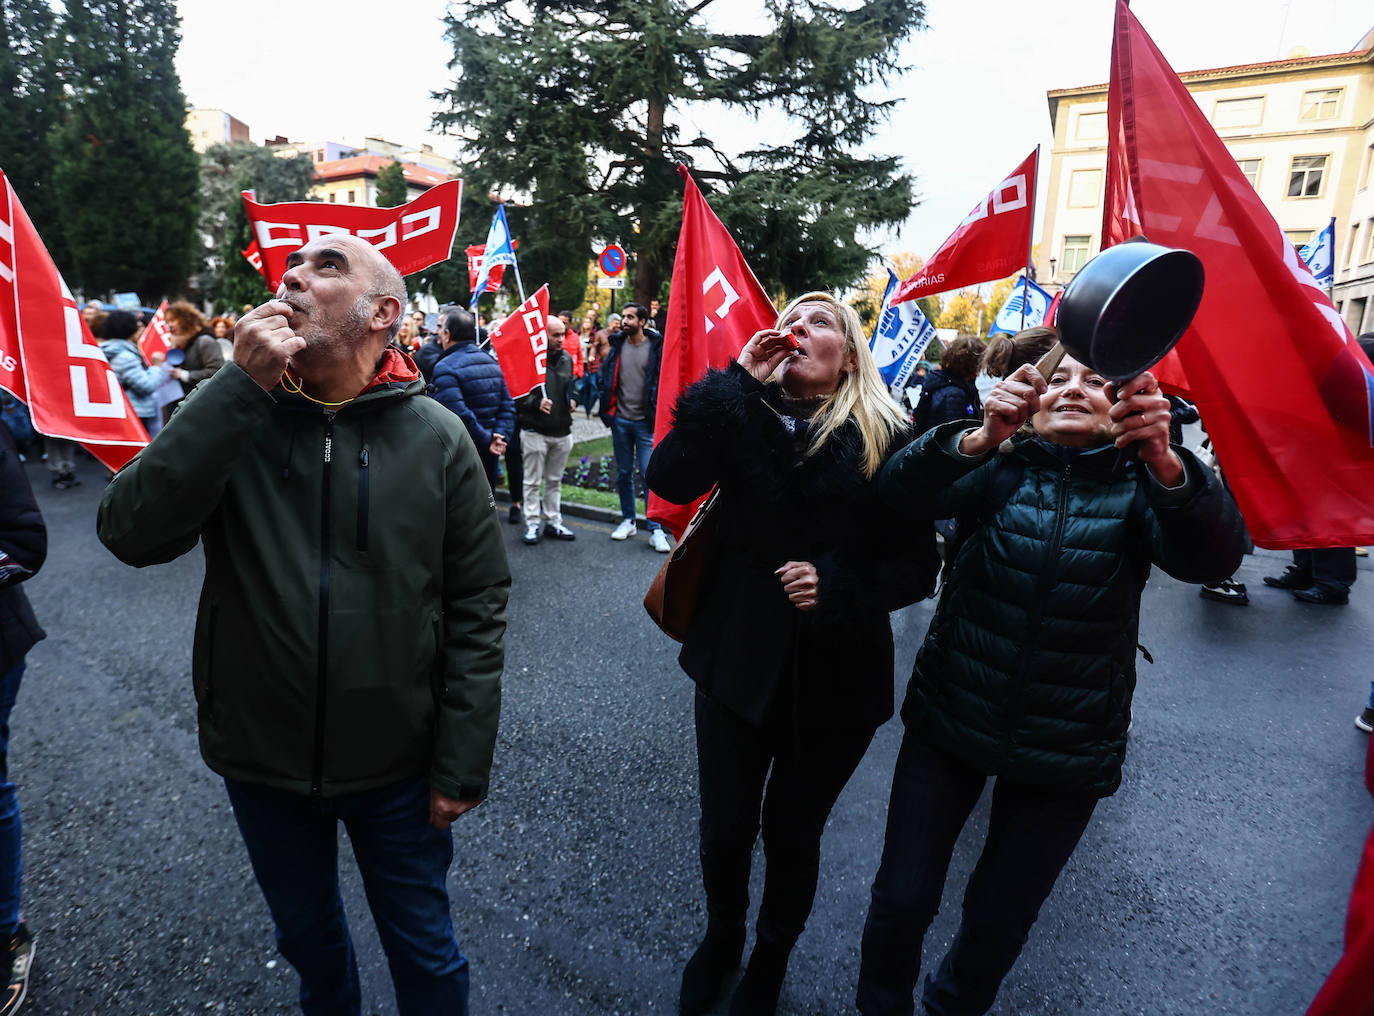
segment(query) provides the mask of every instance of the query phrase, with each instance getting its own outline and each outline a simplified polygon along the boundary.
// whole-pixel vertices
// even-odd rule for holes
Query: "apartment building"
[[[1315,57],[1298,51],[1283,60],[1186,72],[1179,75],[1291,242],[1303,245],[1335,218],[1335,276],[1333,300],[1354,333],[1374,330],[1374,119],[1374,32],[1373,28],[1352,51]],[[1107,127],[1107,84],[1052,90],[1046,94],[1055,139],[1046,188],[1045,222],[1036,270],[1038,279],[1052,289],[1062,286],[1100,249]]]

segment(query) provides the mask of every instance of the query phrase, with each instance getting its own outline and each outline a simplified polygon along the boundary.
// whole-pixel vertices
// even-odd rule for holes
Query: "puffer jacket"
[[[962,540],[908,686],[902,717],[911,729],[972,767],[1025,782],[1099,796],[1114,794],[1120,783],[1134,688],[1140,596],[1153,563],[1183,582],[1215,582],[1232,575],[1244,551],[1244,526],[1231,496],[1187,450],[1175,448],[1185,465],[1184,487],[1168,491],[1135,463],[1115,472],[1115,447],[1078,452],[1022,435],[1009,451],[976,458],[959,455],[953,445],[970,424],[954,422],[928,432],[887,464],[879,485],[890,504],[916,518],[959,517]],[[1003,470],[1016,470],[1015,485],[998,496]]]
[[[20,584],[38,571],[46,558],[47,532],[11,434],[7,427],[0,425],[0,674],[5,674],[18,667],[33,644],[46,637]]]
[[[149,366],[135,344],[127,339],[108,339],[100,341],[100,348],[115,373],[137,416],[144,419],[153,417],[158,413],[153,395],[169,376],[164,365]]]
[[[921,433],[947,422],[964,419],[978,420],[982,415],[982,403],[976,386],[973,382],[947,375],[938,368],[929,372],[922,386],[921,398],[916,407],[913,422],[917,432]]]
[[[432,788],[452,798],[475,799],[485,795],[497,728],[509,569],[487,482],[469,436],[456,418],[427,397],[414,365],[395,351],[387,353],[387,369],[364,393],[334,413],[278,388],[269,396],[236,364],[227,365],[184,400],[158,439],[118,473],[104,493],[98,517],[99,538],[121,561],[139,567],[170,561],[203,542],[206,565],[191,661],[202,754],[213,770],[232,779],[326,798],[428,774]]]
[[[852,420],[841,426],[818,452],[804,457],[779,415],[780,386],[761,384],[735,362],[726,371],[713,370],[682,393],[675,407],[673,426],[654,450],[645,476],[651,490],[672,503],[687,504],[718,483],[720,496],[712,511],[720,544],[714,566],[706,578],[679,657],[680,665],[701,691],[752,723],[760,724],[781,704],[800,725],[874,729],[892,715],[894,649],[888,613],[931,594],[939,568],[933,528],[928,522],[900,526],[879,502],[875,481],[862,475],[860,433]],[[815,610],[802,612],[789,602],[775,569],[790,560],[811,562],[818,572],[819,593]],[[904,432],[892,441],[889,452],[910,437]]]
[[[471,342],[459,342],[449,347],[436,362],[428,392],[438,402],[462,420],[479,451],[486,455],[495,432],[509,438],[513,436],[516,423],[515,408],[499,366],[492,356]]]

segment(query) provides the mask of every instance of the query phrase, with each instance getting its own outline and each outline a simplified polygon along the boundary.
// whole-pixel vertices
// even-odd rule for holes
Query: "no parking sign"
[[[614,277],[624,270],[626,259],[625,251],[619,245],[609,244],[601,252],[598,259],[599,269],[607,276]]]

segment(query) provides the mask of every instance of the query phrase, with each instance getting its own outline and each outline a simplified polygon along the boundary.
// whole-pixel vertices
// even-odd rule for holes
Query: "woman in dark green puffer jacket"
[[[1140,597],[1152,563],[1184,582],[1209,582],[1231,576],[1243,555],[1243,523],[1227,491],[1186,450],[1169,446],[1169,404],[1148,372],[1121,386],[1127,397],[1114,403],[1109,381],[1068,357],[1047,382],[1029,364],[996,385],[985,404],[981,428],[966,420],[936,427],[888,462],[879,484],[886,498],[915,518],[959,517],[960,536],[937,611],[916,661],[902,715],[907,728],[894,776],[883,856],[864,933],[857,1005],[864,1016],[911,1015],[924,933],[937,911],[955,841],[990,776],[997,776],[987,840],[964,897],[962,928],[922,997],[927,1011],[938,1016],[974,1016],[989,1010],[1046,897],[1085,829],[1098,800],[1118,789],[1130,721]],[[1133,443],[1137,459],[1119,468],[1117,447]],[[1015,433],[1029,420],[1034,431]]]

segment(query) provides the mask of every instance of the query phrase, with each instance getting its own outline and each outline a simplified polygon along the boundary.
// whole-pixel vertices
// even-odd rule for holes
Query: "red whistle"
[[[790,332],[783,333],[782,337],[789,349],[794,350],[799,349],[799,342],[795,336]]]

